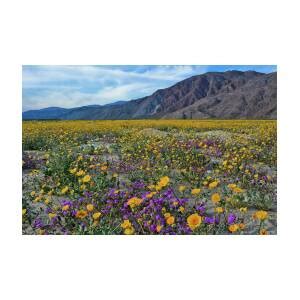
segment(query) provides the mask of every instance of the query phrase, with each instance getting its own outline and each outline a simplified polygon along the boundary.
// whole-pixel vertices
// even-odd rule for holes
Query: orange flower
[[[245,229],[245,224],[244,223],[240,223],[239,226],[240,229],[243,230]]]
[[[187,222],[190,228],[193,230],[200,226],[201,222],[202,222],[201,217],[202,216],[200,216],[196,213],[191,215],[187,218]]]
[[[142,203],[142,199],[141,199],[137,197],[132,197],[134,198],[130,198],[127,203],[131,208],[134,208]]]
[[[68,210],[70,206],[67,204],[68,205],[64,205],[62,208],[63,211],[67,211]]]
[[[172,216],[171,216],[166,219],[166,223],[169,225],[173,225],[175,221],[175,218]]]
[[[239,225],[237,224],[233,224],[229,226],[228,229],[231,233],[235,232],[239,229]]]
[[[261,210],[260,211],[256,211],[253,215],[253,218],[256,219],[263,221],[263,220],[267,219],[268,215],[269,214],[265,211]]]
[[[76,217],[81,219],[85,218],[88,214],[87,211],[83,210],[79,210],[78,212],[77,210]]]
[[[163,226],[161,225],[157,225],[156,227],[156,231],[159,233],[161,230]]]

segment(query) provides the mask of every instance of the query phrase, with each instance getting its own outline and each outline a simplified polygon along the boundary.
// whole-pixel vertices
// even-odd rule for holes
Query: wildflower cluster
[[[228,234],[269,234],[276,233],[276,121],[240,121],[146,120],[134,121],[69,121],[23,122],[23,205],[22,209],[23,229],[24,234]]]

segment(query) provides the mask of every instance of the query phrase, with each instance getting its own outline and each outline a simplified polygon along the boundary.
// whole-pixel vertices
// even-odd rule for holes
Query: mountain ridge
[[[164,118],[179,119],[202,119],[215,118],[250,119],[257,118],[276,119],[277,115],[277,73],[261,73],[254,71],[244,71],[246,72],[232,70],[224,72],[209,72],[204,74],[192,76],[174,84],[168,88],[160,89],[148,96],[128,101],[119,101],[105,105],[91,105],[68,109],[64,108],[47,108],[39,110],[30,110],[22,114],[24,120],[29,119],[93,120],[100,119],[145,119],[149,118],[158,119]]]

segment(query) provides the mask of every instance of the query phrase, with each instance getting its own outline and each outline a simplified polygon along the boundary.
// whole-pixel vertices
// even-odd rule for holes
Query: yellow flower
[[[216,203],[220,202],[221,198],[219,194],[220,193],[214,193],[211,197],[212,202],[216,204]]]
[[[125,219],[121,225],[122,228],[125,229],[131,227],[132,227],[132,226],[131,222],[127,219]]]
[[[159,184],[155,186],[156,191],[160,191],[162,189],[162,185],[161,187]]]
[[[151,192],[147,194],[146,197],[147,198],[149,199],[152,198],[155,193],[153,192]]]
[[[83,210],[79,210],[78,212],[77,210],[76,217],[81,219],[85,218],[88,214],[87,211]]]
[[[45,232],[45,230],[39,228],[37,231],[38,236],[39,235],[43,235]]]
[[[178,189],[180,192],[184,192],[186,188],[184,185],[180,185]]]
[[[169,213],[165,213],[164,216],[166,219],[170,217],[172,215]]]
[[[98,220],[100,218],[101,214],[101,212],[95,212],[93,215],[93,219],[96,220]]]
[[[32,197],[35,196],[35,191],[32,191],[30,194]]]
[[[233,188],[233,191],[236,193],[240,193],[244,192],[244,190],[238,187],[234,187],[236,188]]]
[[[61,190],[61,194],[66,194],[69,188],[66,186]]]
[[[159,187],[163,187],[167,186],[170,180],[168,176],[165,176],[161,178],[158,184]]]
[[[193,195],[198,195],[201,191],[201,189],[197,188],[193,189],[191,191],[192,196]]]
[[[82,183],[86,183],[89,182],[91,180],[91,176],[89,175],[85,175],[82,180],[84,182]]]
[[[86,173],[82,170],[81,170],[77,172],[76,175],[76,176],[80,177],[78,176],[82,176]]]
[[[253,218],[256,219],[263,221],[263,220],[267,219],[268,215],[269,214],[265,211],[261,210],[260,211],[256,211],[253,215]]]
[[[240,210],[241,213],[246,213],[247,211],[247,207],[241,207]]]
[[[166,223],[169,225],[173,225],[175,221],[175,218],[172,216],[171,216],[166,219]]]
[[[56,213],[49,213],[48,215],[51,220],[53,218],[56,217]]]
[[[26,209],[22,209],[22,215],[25,215],[27,211]]]
[[[47,197],[44,201],[44,202],[47,206],[50,202],[50,199],[48,198]]]
[[[224,209],[221,207],[216,207],[215,210],[217,213],[223,213]]]
[[[127,203],[131,208],[134,208],[142,203],[142,199],[141,199],[137,197],[132,197],[134,198],[130,198]]]
[[[234,232],[235,232],[239,229],[239,225],[235,224],[233,224],[229,226],[228,229],[229,231],[233,233]]]
[[[228,184],[228,188],[232,190],[235,188],[236,188],[236,184]]]
[[[37,197],[32,201],[35,202],[39,202],[42,198],[43,197],[39,196]]]
[[[199,227],[202,221],[200,216],[196,213],[191,215],[187,218],[187,222],[189,226],[192,230],[194,230],[198,227]]]
[[[63,211],[65,211],[69,210],[70,205],[69,207],[68,203],[66,206],[65,204],[62,208]]]
[[[154,185],[149,185],[148,188],[151,190],[153,190],[157,187]]]
[[[184,212],[185,208],[182,206],[180,206],[178,210],[178,211],[183,212]]]
[[[132,227],[128,228],[127,227],[124,231],[125,234],[128,235],[132,235],[134,232],[134,228]]]
[[[94,208],[93,204],[88,204],[86,207],[89,212],[93,211],[94,209]]]
[[[134,233],[134,229],[131,223],[127,218],[126,221],[125,219],[121,225],[121,226],[124,230],[124,233],[127,235],[133,234]]]
[[[70,169],[69,171],[72,175],[73,174],[77,171],[77,168],[72,168],[74,169]]]
[[[209,186],[210,189],[217,187],[218,183],[218,181],[214,181],[210,183]]]

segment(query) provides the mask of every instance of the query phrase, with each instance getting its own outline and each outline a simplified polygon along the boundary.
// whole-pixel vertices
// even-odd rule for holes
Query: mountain
[[[46,108],[38,110],[28,110],[30,111],[23,112],[22,117],[23,115],[23,119],[56,119],[68,111],[68,109],[57,107],[48,107],[50,108]]]
[[[277,72],[266,74],[253,71],[228,71],[226,72],[211,72],[191,77],[179,82],[168,88],[158,90],[149,96],[129,101],[121,101],[108,105],[101,106],[99,105],[85,106],[71,109],[49,108],[36,111],[28,111],[23,113],[23,119],[49,119],[47,112],[52,118],[69,120],[74,119],[131,119],[154,118],[176,118],[174,119],[189,118],[197,119],[206,118],[229,118],[233,119],[258,118],[276,119],[277,111]]]

